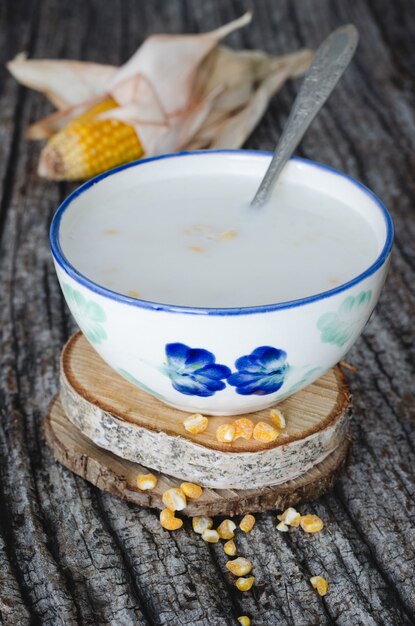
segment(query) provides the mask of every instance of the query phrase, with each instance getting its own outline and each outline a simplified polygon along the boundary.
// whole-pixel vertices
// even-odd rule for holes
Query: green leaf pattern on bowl
[[[163,396],[146,385],[137,379],[132,375],[128,372],[122,368],[118,368],[118,373],[130,382],[140,388],[140,389],[162,401],[167,401],[167,399]]]
[[[362,292],[355,296],[348,296],[342,303],[336,312],[329,312],[322,315],[317,322],[317,327],[321,334],[321,339],[323,343],[327,343],[342,347],[351,339],[354,334],[356,329],[367,316],[368,306],[372,297],[372,290]]]
[[[300,379],[295,383],[290,386],[287,391],[280,396],[277,400],[279,402],[283,401],[291,395],[295,393],[299,390],[309,385],[311,381],[316,379],[320,372],[322,372],[322,367],[316,367],[311,369],[304,373]]]
[[[71,286],[63,282],[62,288],[70,308],[79,326],[86,337],[94,344],[98,344],[107,339],[107,334],[103,325],[106,321],[106,316],[102,307],[97,303],[91,300],[87,300],[81,292],[71,287]]]

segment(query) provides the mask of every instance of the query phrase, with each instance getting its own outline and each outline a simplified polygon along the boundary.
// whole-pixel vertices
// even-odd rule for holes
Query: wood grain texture
[[[405,625],[415,623],[415,484],[413,470],[415,463],[415,322],[415,180],[414,176],[415,120],[415,14],[413,0],[139,0],[3,0],[0,4],[0,335],[0,625],[140,625],[221,626],[235,624],[237,615],[251,614],[254,626],[367,625]],[[140,508],[103,493],[55,462],[41,437],[41,421],[58,386],[60,348],[75,328],[63,302],[50,260],[47,237],[52,212],[73,187],[44,182],[35,175],[40,146],[25,142],[26,125],[52,110],[43,97],[19,87],[7,73],[2,63],[24,49],[36,57],[78,58],[111,63],[122,63],[146,36],[154,32],[191,32],[211,29],[251,8],[256,13],[251,27],[229,37],[229,46],[260,47],[272,53],[293,51],[305,45],[315,48],[331,29],[352,20],[363,34],[355,60],[301,144],[299,154],[345,170],[372,188],[391,209],[397,234],[390,274],[380,302],[364,334],[347,357],[359,370],[350,380],[355,405],[352,431],[356,438],[348,468],[332,492],[300,511],[314,511],[326,521],[326,530],[313,538],[302,533],[277,534],[274,513],[259,514],[254,532],[239,538],[240,552],[255,561],[256,586],[244,596],[236,591],[224,565],[226,559],[221,546],[209,546],[191,532],[188,525],[173,535],[160,528],[156,511]],[[293,81],[272,100],[267,114],[247,143],[250,148],[273,149],[299,86]],[[311,574],[324,574],[331,582],[331,592],[322,600],[311,591],[306,581]]]
[[[136,462],[127,460],[97,446],[71,423],[64,411],[58,395],[52,402],[44,421],[45,437],[54,457],[66,467],[98,487],[136,504],[153,508],[163,509],[162,496],[165,491],[171,488],[179,488],[183,480],[157,472]],[[196,500],[188,500],[187,505],[182,514],[190,517],[204,515],[210,516],[223,515],[234,515],[286,508],[302,502],[314,500],[328,491],[334,484],[345,465],[349,446],[349,437],[345,435],[339,446],[322,461],[300,476],[272,487],[255,488],[242,490],[228,488],[224,489],[213,489],[205,488],[201,497]],[[158,480],[156,487],[149,491],[140,491],[137,486],[137,474],[146,474],[150,471],[156,475]]]
[[[237,439],[232,445],[220,444],[215,437],[216,430],[220,424],[233,421],[232,417],[209,417],[208,429],[197,436],[184,430],[183,421],[189,414],[170,407],[128,382],[110,368],[96,352],[81,333],[76,333],[62,350],[60,379],[60,402],[69,420],[85,435],[100,447],[128,460],[140,463],[151,469],[207,487],[225,489],[249,489],[281,484],[300,476],[332,454],[346,439],[349,429],[350,394],[339,366],[329,371],[317,381],[280,404],[288,426],[275,441],[267,446],[253,439],[248,441]],[[254,423],[269,421],[269,409],[245,415]]]

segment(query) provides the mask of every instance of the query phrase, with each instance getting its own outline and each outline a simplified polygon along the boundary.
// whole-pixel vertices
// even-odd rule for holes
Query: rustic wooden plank
[[[93,558],[86,545],[84,549],[89,568],[82,567],[82,553],[78,546],[85,543],[84,536],[93,526],[93,512],[89,522],[86,516],[76,516],[77,525],[81,530],[75,534],[68,526],[64,542],[60,545],[54,529],[60,515],[67,520],[67,511],[58,510],[63,493],[53,499],[53,475],[49,475],[47,485],[42,483],[41,441],[37,423],[42,404],[46,404],[51,388],[55,389],[54,349],[63,339],[60,295],[56,289],[49,292],[48,275],[47,229],[51,212],[59,200],[59,189],[51,187],[44,189],[34,173],[38,149],[19,140],[19,153],[24,146],[24,158],[17,163],[15,180],[18,181],[9,207],[4,236],[5,250],[2,266],[2,284],[11,296],[10,303],[6,300],[2,308],[3,352],[2,364],[7,396],[1,406],[8,419],[5,423],[7,452],[2,481],[8,506],[7,515],[8,543],[15,541],[14,550],[8,545],[32,617],[43,623],[60,624],[105,622],[147,623],[128,590],[130,582],[121,557],[107,531],[102,531],[111,547],[100,546]],[[50,22],[43,16],[37,46],[34,51],[40,56],[47,56],[51,42],[57,47],[60,41],[52,13],[63,10],[60,3],[44,3],[41,9],[52,18]],[[29,340],[30,326],[22,320],[36,319],[36,311],[43,311],[39,340]],[[105,603],[108,585],[117,578],[117,566],[120,573],[119,593],[114,592],[111,603]],[[69,500],[80,500],[77,486],[74,481],[67,486],[73,490]],[[73,573],[65,567],[63,553],[73,560]],[[26,126],[31,112],[27,106],[23,112],[22,127]],[[41,109],[48,106],[31,94],[26,100],[31,104],[41,102]],[[30,270],[38,288],[32,291],[28,282]],[[20,493],[11,494],[16,481],[23,486]],[[79,26],[75,19],[72,35],[75,41]],[[102,521],[95,524],[96,535],[105,525]],[[116,567],[113,573],[107,566],[108,557]],[[54,296],[57,318],[52,319]],[[38,364],[37,374],[32,370],[34,361]],[[19,402],[26,395],[28,402]],[[56,477],[57,483],[61,487],[61,480]],[[41,111],[35,110],[34,115],[38,116]],[[84,520],[87,532],[83,532]]]
[[[150,32],[206,30],[255,6],[253,26],[231,36],[229,44],[264,48],[270,52],[290,51],[304,45],[314,46],[336,25],[352,19],[363,34],[356,60],[302,143],[300,153],[340,168],[355,175],[374,189],[392,209],[396,228],[396,245],[390,274],[382,299],[365,333],[348,357],[360,370],[349,380],[355,398],[354,443],[351,464],[335,491],[311,507],[327,521],[327,529],[317,538],[295,533],[285,537],[275,531],[275,515],[262,513],[252,534],[238,538],[242,550],[256,562],[257,585],[246,595],[236,592],[226,571],[221,546],[207,546],[186,527],[173,535],[159,528],[156,514],[103,495],[53,462],[40,436],[40,419],[57,387],[59,350],[74,326],[66,311],[52,270],[47,243],[47,228],[52,211],[70,188],[40,181],[35,174],[38,146],[24,142],[23,131],[28,122],[51,110],[42,97],[20,88],[0,69],[0,164],[2,244],[0,254],[0,315],[2,346],[0,353],[0,622],[7,624],[234,624],[236,615],[252,614],[254,624],[411,624],[415,610],[414,463],[415,276],[415,235],[413,157],[415,143],[414,14],[411,0],[355,0],[263,0],[259,2],[212,0],[73,2],[4,0],[0,8],[4,28],[0,28],[2,62],[25,48],[39,56],[62,56],[120,63]],[[272,149],[289,109],[298,84],[289,84],[273,100],[266,116],[247,144],[251,147]],[[330,594],[322,601],[306,585],[309,574],[325,572],[332,582]]]

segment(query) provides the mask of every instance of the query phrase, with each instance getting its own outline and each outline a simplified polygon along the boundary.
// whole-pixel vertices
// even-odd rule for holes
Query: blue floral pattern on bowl
[[[213,395],[218,391],[223,390],[227,385],[222,381],[228,378],[232,371],[225,365],[217,364],[214,354],[204,349],[193,348],[181,343],[170,343],[166,345],[165,351],[167,360],[166,368],[166,372],[170,378],[174,388],[181,393],[188,395],[194,395],[204,397],[208,397]]]
[[[317,322],[317,327],[321,334],[321,339],[323,343],[327,343],[342,347],[352,338],[356,330],[365,319],[368,312],[368,306],[372,297],[372,291],[362,291],[362,292],[355,296],[348,296],[341,304],[336,312],[329,312],[322,315]]]
[[[287,362],[287,353],[283,350],[268,346],[263,346],[255,349],[248,355],[242,356],[236,360],[235,365],[238,371],[229,376],[228,383],[235,387],[236,392],[241,395],[266,395],[274,393],[282,387],[289,366]]]
[[[103,325],[106,320],[106,316],[102,307],[97,303],[91,300],[87,300],[81,292],[71,287],[71,286],[63,282],[62,289],[70,308],[83,333],[91,343],[98,344],[107,339],[107,334]]]

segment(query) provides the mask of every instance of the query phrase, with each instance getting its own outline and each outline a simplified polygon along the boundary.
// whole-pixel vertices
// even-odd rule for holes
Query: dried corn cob
[[[140,158],[143,154],[143,149],[133,127],[117,120],[106,119],[102,120],[98,118],[99,114],[117,107],[117,103],[113,99],[109,98],[95,106],[68,124],[64,129],[53,135],[43,150],[41,155],[38,172],[42,176],[55,180],[72,180],[89,178],[124,163]]]

